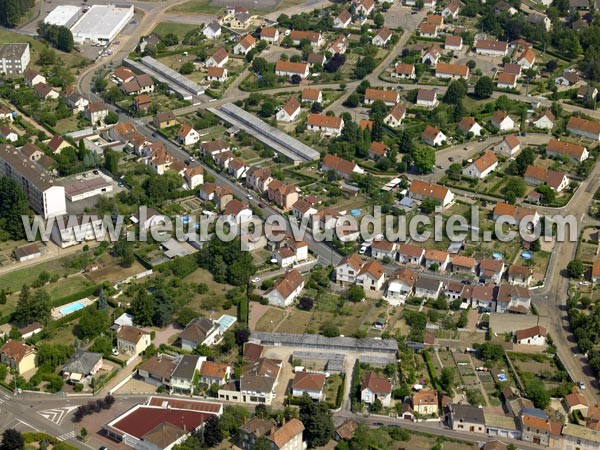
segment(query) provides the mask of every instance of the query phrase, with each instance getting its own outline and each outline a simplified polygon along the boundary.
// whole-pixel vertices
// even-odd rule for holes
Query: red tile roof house
[[[356,284],[362,286],[365,291],[378,291],[382,289],[385,281],[385,273],[384,269],[378,261],[373,260],[363,265],[356,277]]]
[[[345,256],[336,267],[336,282],[341,285],[348,284],[352,284],[356,282],[356,277],[362,268],[365,263],[363,259],[357,254],[353,252],[353,254]]]
[[[299,102],[296,97],[292,96],[287,101],[276,114],[276,120],[284,122],[292,122],[297,119],[301,111],[301,106]]]
[[[510,157],[514,156],[514,155],[520,151],[521,147],[519,138],[515,135],[505,135],[502,141],[497,144],[493,147],[493,152]]]
[[[378,100],[382,101],[388,106],[393,106],[400,101],[400,92],[393,90],[387,90],[379,89],[367,88],[365,94],[365,104],[369,105]]]
[[[268,199],[284,210],[290,210],[292,207],[298,199],[298,194],[296,186],[287,184],[277,180],[272,180],[267,189],[267,195]]]
[[[371,43],[374,45],[381,47],[385,47],[391,38],[392,34],[391,30],[387,27],[383,26],[379,31],[372,39]]]
[[[476,260],[473,258],[460,255],[456,255],[458,256],[453,257],[451,262],[452,264],[452,272],[475,273]]]
[[[368,155],[370,159],[377,160],[385,156],[386,156],[387,153],[389,149],[384,143],[373,141],[370,146],[368,151]]]
[[[275,282],[274,287],[265,293],[264,296],[270,305],[284,308],[292,304],[301,292],[304,286],[304,277],[295,269],[287,272]]]
[[[458,79],[462,78],[466,80],[469,78],[469,69],[466,65],[456,64],[438,63],[436,67],[436,78],[445,79]]]
[[[118,442],[123,442],[132,448],[163,449],[170,449],[175,445],[184,441],[196,430],[201,429],[206,421],[213,415],[221,416],[222,412],[222,405],[206,402],[200,402],[188,399],[183,400],[152,398],[147,403],[136,405],[103,426],[108,437]]]
[[[427,125],[421,136],[422,140],[429,145],[433,147],[442,145],[447,141],[447,136],[437,128],[430,125]]]
[[[399,263],[414,265],[419,265],[422,263],[425,252],[423,248],[413,244],[400,244],[396,252],[398,259]]]
[[[364,170],[354,162],[341,158],[336,155],[330,154],[326,154],[321,164],[321,170],[324,172],[334,171],[336,174],[346,180],[350,179],[353,173],[359,174],[363,174]]]
[[[416,77],[415,67],[414,64],[396,63],[393,70],[390,75],[392,78],[411,79],[417,78]]]
[[[302,102],[309,102],[314,103],[312,102],[322,103],[323,99],[321,89],[305,88],[302,92],[302,99],[301,97]]]
[[[388,114],[384,119],[384,123],[394,128],[395,128],[401,125],[403,120],[406,116],[406,109],[399,103],[392,108]]]
[[[532,279],[532,269],[529,267],[514,264],[509,267],[508,272],[508,282],[513,285],[529,287]]]
[[[341,134],[344,124],[342,117],[327,116],[320,114],[309,114],[306,123],[308,131],[319,132],[328,137],[335,137]]]
[[[498,160],[496,156],[493,151],[487,151],[487,152],[468,165],[463,168],[462,173],[464,176],[472,178],[483,179],[485,178],[498,167]]]
[[[500,89],[515,89],[517,86],[517,77],[515,74],[507,73],[502,73],[498,74],[497,81],[497,87]]]
[[[226,68],[213,66],[214,67],[209,67],[207,70],[207,75],[206,79],[209,81],[216,81],[223,82],[227,80],[228,76],[228,72]]]
[[[432,89],[419,89],[417,95],[416,101],[416,105],[429,108],[434,108],[438,104],[437,95],[436,91]]]
[[[276,62],[275,71],[277,76],[285,76],[290,77],[296,75],[300,76],[303,80],[309,76],[309,68],[308,64],[300,62],[296,62],[282,61],[281,60]]]
[[[340,53],[338,54],[343,54],[346,52],[348,44],[347,41],[346,37],[342,35],[340,35],[330,44],[327,50],[333,54]]]
[[[539,221],[539,215],[536,210],[527,208],[519,207],[502,202],[497,202],[494,208],[493,215],[493,220],[496,221],[501,217],[504,216],[512,217],[517,226],[522,220],[526,219],[534,224]]]
[[[372,370],[366,377],[361,386],[361,401],[372,405],[378,398],[384,407],[389,407],[391,403],[392,383],[385,378],[378,377]]]
[[[484,40],[478,40],[475,44],[476,53],[481,55],[496,56],[506,56],[508,48],[508,43],[500,41]]]
[[[511,130],[515,128],[515,124],[511,117],[505,111],[497,110],[494,114],[491,119],[491,124],[500,131],[507,131]]]
[[[431,199],[439,202],[442,207],[446,207],[453,203],[454,195],[448,188],[436,184],[432,184],[419,180],[413,180],[410,185],[409,190],[409,196],[414,199],[421,201],[427,199]]]
[[[549,157],[561,157],[565,156],[576,162],[581,162],[587,159],[589,156],[588,150],[583,146],[578,144],[552,139],[551,138],[546,147],[546,152]]]
[[[600,122],[591,121],[574,116],[571,116],[567,124],[567,131],[572,134],[590,139],[596,141],[600,141]]]
[[[465,117],[459,122],[458,127],[465,135],[472,133],[472,136],[480,136],[482,128],[473,117],[469,117]]]
[[[384,258],[388,258],[391,260],[395,260],[395,254],[397,245],[395,242],[391,242],[383,239],[373,241],[371,248],[371,256],[376,259],[383,260]]]
[[[407,268],[403,268],[394,271],[390,276],[388,282],[384,298],[385,298],[388,303],[393,306],[397,306],[405,303],[406,299],[414,292],[414,286],[418,277],[417,273]]]
[[[438,26],[434,24],[428,23],[422,23],[419,27],[419,36],[423,37],[432,38],[437,38],[438,34]]]
[[[299,45],[302,40],[306,39],[310,42],[312,47],[319,47],[324,43],[323,37],[321,33],[310,31],[306,31],[294,30],[290,32],[290,37],[293,41],[293,45]]]
[[[579,411],[583,417],[586,417],[589,409],[589,404],[584,395],[583,395],[578,392],[576,387],[572,387],[572,392],[566,395],[563,400],[563,403],[568,414],[572,414],[574,412]],[[533,327],[536,328],[541,328],[544,333],[544,343],[545,341],[545,332],[546,330],[542,327]]]
[[[343,9],[339,14],[334,20],[333,25],[337,28],[345,28],[350,24],[352,20],[352,16],[350,12],[346,9]]]
[[[217,154],[225,152],[230,150],[230,146],[223,140],[218,139],[211,141],[206,141],[201,143],[200,149],[202,156],[209,156],[213,159]]]
[[[268,42],[274,43],[278,42],[280,35],[279,31],[277,28],[273,27],[263,27],[261,30],[260,36],[261,40],[264,40]]]
[[[325,395],[323,391],[326,379],[325,374],[320,373],[298,372],[295,375],[291,385],[293,397],[302,397],[305,392],[314,400],[319,401],[325,400]]]
[[[564,173],[531,165],[529,165],[524,175],[524,179],[526,183],[533,186],[546,185],[556,192],[560,192],[566,188],[569,184],[569,179]]]
[[[223,48],[219,48],[207,59],[205,63],[206,67],[214,67],[212,66],[220,67],[224,67],[229,60],[229,56],[227,51]]]
[[[592,282],[597,283],[600,279],[600,261],[595,261],[592,266],[591,275]]]
[[[249,34],[240,39],[236,45],[235,45],[233,50],[234,54],[239,55],[245,55],[256,46],[256,40]]]
[[[461,51],[463,47],[463,41],[461,36],[457,36],[447,35],[445,39],[444,49],[450,51]]]
[[[529,328],[516,331],[515,336],[515,341],[517,344],[532,345],[537,345],[542,346],[546,345],[546,341],[547,331],[544,327],[537,325],[536,326]]]
[[[450,255],[446,252],[437,250],[429,249],[425,251],[425,266],[430,267],[433,265],[437,265],[439,272],[446,271],[450,262]]]
[[[505,265],[503,261],[499,259],[481,259],[479,266],[479,277],[483,279],[487,282],[488,281],[498,284],[502,278],[505,270]]]
[[[513,313],[526,314],[529,312],[531,303],[531,293],[527,287],[514,286],[507,283],[502,283],[498,289],[496,297],[496,312],[501,313],[511,312]]]
[[[263,168],[259,166],[253,166],[246,172],[246,185],[252,189],[260,193],[263,193],[267,191],[269,185],[273,180],[271,172],[269,168]]]
[[[484,285],[477,285],[473,286],[470,295],[470,300],[472,308],[487,308],[490,312],[493,311],[494,297],[495,286],[491,284]]]

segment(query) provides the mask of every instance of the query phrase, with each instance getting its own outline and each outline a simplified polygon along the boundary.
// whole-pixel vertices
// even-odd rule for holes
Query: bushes
[[[248,322],[248,299],[244,298],[240,301],[240,303],[238,309],[238,319],[241,324],[247,324]]]
[[[110,394],[101,399],[93,400],[84,405],[79,406],[75,412],[73,417],[73,421],[78,422],[82,420],[84,416],[89,415],[100,412],[102,409],[106,410],[110,409],[113,405],[115,401],[114,397]]]

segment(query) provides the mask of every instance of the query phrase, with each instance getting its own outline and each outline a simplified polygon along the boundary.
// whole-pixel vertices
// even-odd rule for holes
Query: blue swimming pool
[[[531,253],[527,251],[523,251],[521,254],[521,257],[525,259],[530,259],[532,258],[532,254]]]
[[[234,316],[224,315],[217,320],[217,322],[220,326],[220,330],[222,331],[226,330],[232,326],[237,320]]]
[[[360,216],[361,214],[361,210],[359,209],[355,209],[351,210],[350,214],[355,217]]]
[[[77,302],[65,306],[60,309],[59,312],[64,316],[72,313],[84,308],[86,306],[79,302]]]
[[[190,222],[190,220],[189,216],[183,216],[182,219],[182,223],[186,224]]]
[[[492,255],[494,259],[501,259],[503,258],[503,254],[498,252],[494,252]]]

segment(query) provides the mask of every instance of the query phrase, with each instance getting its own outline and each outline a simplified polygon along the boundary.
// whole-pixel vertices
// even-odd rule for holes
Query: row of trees
[[[0,0],[0,25],[11,28],[18,25],[22,17],[26,14],[28,10],[34,6],[35,2],[34,0]]]
[[[37,29],[38,34],[44,39],[50,43],[57,49],[68,53],[72,51],[74,46],[74,42],[72,33],[68,27],[40,22]]]
[[[14,240],[20,240],[25,238],[25,232],[21,217],[27,216],[31,213],[27,199],[22,189],[12,178],[0,177],[0,205],[3,205],[0,209],[0,241],[11,239]]]

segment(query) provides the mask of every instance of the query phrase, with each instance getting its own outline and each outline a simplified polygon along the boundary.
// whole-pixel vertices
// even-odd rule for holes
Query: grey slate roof
[[[99,353],[90,352],[79,350],[77,350],[65,364],[63,367],[62,371],[72,373],[81,374],[84,376],[88,375],[92,370],[93,368],[103,356]]]

